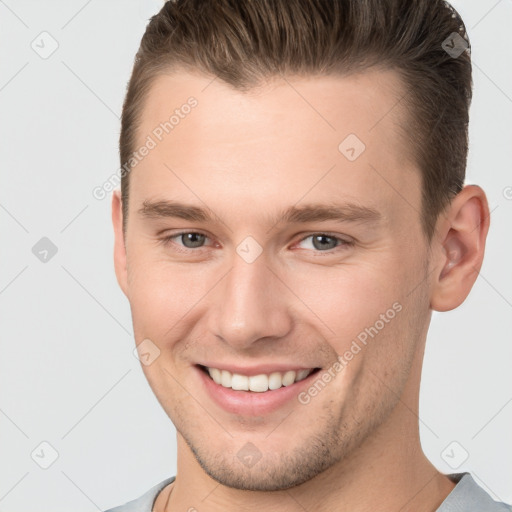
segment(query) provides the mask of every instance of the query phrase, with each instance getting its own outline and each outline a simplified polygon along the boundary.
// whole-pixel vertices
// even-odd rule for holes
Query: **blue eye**
[[[306,240],[311,239],[310,249],[311,248],[315,249],[315,252],[326,252],[341,246],[341,247],[354,245],[353,243],[335,236],[330,235],[323,233],[316,233],[305,237],[298,243],[302,243]]]
[[[161,240],[166,244],[173,242],[175,238],[180,238],[183,248],[191,250],[201,248],[204,242],[208,237],[202,233],[196,232],[183,232],[175,234],[166,237]],[[178,248],[180,245],[178,243]]]

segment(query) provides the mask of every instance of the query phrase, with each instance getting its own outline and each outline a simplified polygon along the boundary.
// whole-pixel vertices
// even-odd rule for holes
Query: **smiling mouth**
[[[244,391],[261,393],[278,389],[288,386],[305,379],[311,375],[320,371],[320,368],[301,369],[297,371],[291,370],[283,372],[275,372],[250,376],[230,372],[230,371],[207,367],[202,365],[197,365],[207,376],[217,384],[225,388],[240,391]]]

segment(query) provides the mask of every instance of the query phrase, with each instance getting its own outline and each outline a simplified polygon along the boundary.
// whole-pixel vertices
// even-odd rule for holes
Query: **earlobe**
[[[440,216],[437,234],[433,249],[437,270],[435,270],[431,298],[431,308],[437,311],[448,311],[454,309],[464,302],[476,280],[483,261],[486,238],[490,224],[488,203],[484,192],[480,187],[473,185],[468,185],[454,198],[443,216]]]
[[[122,200],[120,190],[114,190],[112,198],[112,220],[114,231],[114,262],[116,277],[119,285],[126,296],[127,294],[127,265],[126,250],[123,229],[123,221]]]

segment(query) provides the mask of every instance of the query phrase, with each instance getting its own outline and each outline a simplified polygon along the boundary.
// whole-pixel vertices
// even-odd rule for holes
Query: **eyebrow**
[[[352,203],[338,204],[309,203],[301,206],[291,206],[266,219],[272,226],[283,223],[302,223],[327,221],[376,223],[382,219],[381,213],[373,208]],[[165,200],[152,201],[144,199],[142,208],[138,209],[139,214],[146,218],[177,218],[193,222],[213,222],[218,217],[209,208],[202,208],[177,201]]]

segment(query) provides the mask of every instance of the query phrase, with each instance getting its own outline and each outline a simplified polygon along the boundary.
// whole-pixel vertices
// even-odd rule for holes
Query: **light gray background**
[[[138,496],[156,483],[176,473],[175,429],[154,397],[133,354],[134,345],[129,306],[115,279],[112,258],[113,241],[109,198],[96,201],[91,192],[118,169],[119,114],[133,59],[148,18],[162,5],[158,0],[88,0],[58,1],[0,0],[0,173],[0,219],[2,230],[0,277],[1,339],[0,376],[0,511],[100,511]],[[512,171],[512,83],[512,0],[454,1],[466,23],[473,48],[474,76],[474,101],[471,113],[471,144],[467,181],[485,187],[492,211],[492,223],[483,270],[468,300],[454,312],[434,315],[427,345],[421,397],[420,426],[424,451],[442,472],[468,471],[496,499],[512,502],[512,273]],[[47,237],[58,247],[58,253],[43,264],[31,250],[42,237]],[[52,40],[42,32],[47,31],[59,46],[46,60],[31,48],[32,41],[41,52],[51,49]],[[50,463],[54,449],[59,456],[47,470],[39,466]],[[468,459],[457,469],[450,468],[460,463],[467,451]]]

